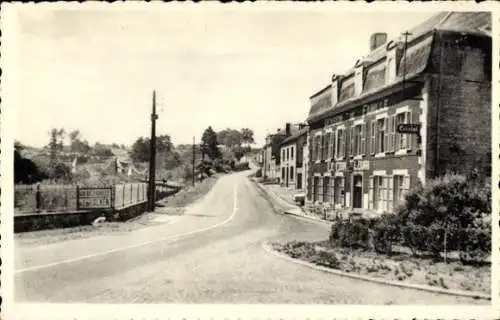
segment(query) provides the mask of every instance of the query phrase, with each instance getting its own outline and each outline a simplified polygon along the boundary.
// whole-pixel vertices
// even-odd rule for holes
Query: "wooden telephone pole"
[[[195,137],[193,137],[193,148],[192,165],[192,186],[196,185],[195,184],[195,158],[196,154],[195,143]]]
[[[148,193],[148,211],[153,212],[155,208],[155,173],[156,167],[155,169],[156,147],[156,121],[158,117],[156,113],[156,94],[153,90],[153,95],[151,121],[151,126],[150,149],[149,170]]]

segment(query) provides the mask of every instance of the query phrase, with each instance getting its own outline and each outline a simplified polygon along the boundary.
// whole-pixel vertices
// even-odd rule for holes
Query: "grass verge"
[[[454,261],[447,263],[432,260],[413,257],[405,254],[386,256],[359,249],[331,248],[327,242],[301,242],[293,241],[284,244],[273,243],[272,248],[293,258],[300,259],[315,264],[349,273],[353,273],[391,281],[431,286],[445,289],[476,292],[490,294],[491,288],[491,275],[490,266],[468,266]]]

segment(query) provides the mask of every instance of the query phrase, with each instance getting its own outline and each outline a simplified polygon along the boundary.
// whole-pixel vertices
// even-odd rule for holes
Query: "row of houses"
[[[327,85],[311,95],[309,113],[303,124],[286,124],[285,128],[267,136],[262,152],[262,172],[265,177],[278,179],[282,186],[304,191],[308,203],[328,203],[334,208],[347,208],[354,211],[391,212],[403,199],[405,192],[417,185],[448,172],[476,172],[484,177],[491,174],[491,87],[492,69],[491,13],[485,12],[445,12],[437,14],[397,39],[388,41],[386,33],[374,33],[370,39],[370,52],[343,74],[334,74]]]

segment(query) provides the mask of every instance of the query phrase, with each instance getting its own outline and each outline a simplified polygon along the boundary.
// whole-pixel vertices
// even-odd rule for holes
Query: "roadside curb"
[[[411,289],[449,295],[487,300],[491,301],[491,296],[483,293],[471,292],[456,290],[449,290],[432,287],[424,285],[411,284],[395,281],[386,280],[360,275],[345,272],[321,266],[308,262],[290,257],[271,248],[271,246],[266,242],[262,242],[262,248],[269,253],[279,258],[320,271],[354,279],[382,284],[390,286],[394,286],[406,289]]]
[[[252,181],[264,192],[269,195],[274,199],[282,203],[282,204],[286,204],[287,207],[290,207],[290,209],[284,210],[284,214],[291,215],[292,215],[299,218],[310,220],[328,225],[329,225],[333,222],[327,221],[322,219],[294,212],[292,211],[301,211],[301,209],[297,206],[295,206],[287,202],[281,198],[272,191],[266,188],[260,183],[254,180]]]

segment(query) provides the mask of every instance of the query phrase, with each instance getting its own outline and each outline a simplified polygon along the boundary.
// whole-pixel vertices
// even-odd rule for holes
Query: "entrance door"
[[[360,175],[354,175],[353,178],[353,195],[352,193],[353,208],[362,208],[363,189],[362,186],[362,176]]]
[[[286,171],[286,177],[285,184],[287,188],[289,185],[289,169],[287,166]]]
[[[297,173],[297,183],[296,188],[300,190],[302,189],[302,173]]]

